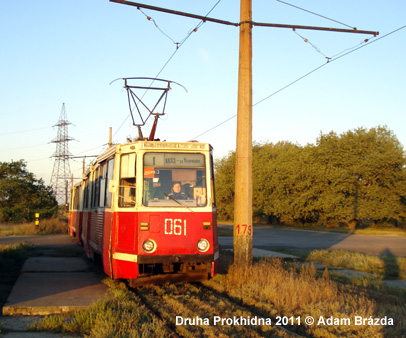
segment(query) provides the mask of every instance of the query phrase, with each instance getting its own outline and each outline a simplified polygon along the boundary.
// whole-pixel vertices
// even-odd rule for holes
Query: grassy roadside
[[[53,218],[40,220],[39,226],[35,226],[35,222],[18,224],[0,224],[0,237],[15,236],[25,236],[40,235],[63,234],[67,234],[67,218],[63,217],[55,217]]]
[[[406,257],[402,257],[390,255],[379,255],[381,256],[351,252],[343,250],[314,250],[310,251],[306,250],[299,251],[293,250],[273,250],[275,251],[296,256],[306,261],[323,264],[331,266],[375,274],[380,279],[406,279]]]
[[[350,252],[342,250],[331,251],[325,250],[313,250],[307,255],[306,260],[325,264],[338,267],[342,267],[354,270],[366,272],[375,274],[383,278],[390,279],[406,279],[406,257],[398,257],[390,255],[385,255],[377,256]]]

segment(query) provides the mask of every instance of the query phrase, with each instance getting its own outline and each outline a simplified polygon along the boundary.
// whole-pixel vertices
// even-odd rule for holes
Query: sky
[[[127,95],[121,79],[127,77],[155,77],[176,82],[184,87],[172,84],[168,95],[165,114],[159,121],[156,137],[170,142],[196,140],[212,144],[217,159],[236,149],[236,128],[239,31],[237,27],[196,20],[110,2],[106,0],[0,1],[0,163],[25,159],[29,171],[49,184],[55,159],[51,157],[56,152],[57,123],[64,103],[69,124],[69,151],[74,157],[98,155],[107,147],[109,126],[113,132],[113,143],[125,143],[127,137],[136,137],[138,132],[129,115]],[[253,0],[253,21],[258,22],[367,30],[380,32],[377,37],[370,35],[258,27],[253,27],[253,141],[270,142],[288,141],[302,145],[316,142],[318,136],[333,131],[339,134],[360,127],[370,128],[385,125],[392,130],[402,144],[406,146],[406,70],[404,58],[406,51],[406,1],[346,0],[335,1],[313,0],[286,0],[289,4],[305,9],[305,11],[276,0]],[[239,22],[239,2],[228,0],[185,1],[144,0],[146,4],[205,16],[215,6],[208,16],[233,22]],[[156,103],[157,91],[136,91],[150,107]],[[82,159],[73,158],[69,163],[75,179],[81,179]],[[144,135],[148,135],[151,127],[151,118],[143,129]],[[88,156],[86,165],[93,159]]]

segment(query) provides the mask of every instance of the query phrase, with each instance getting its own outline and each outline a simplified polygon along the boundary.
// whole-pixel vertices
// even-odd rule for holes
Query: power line
[[[4,151],[8,151],[22,149],[32,148],[36,148],[42,146],[49,145],[49,143],[44,143],[40,144],[32,145],[26,146],[28,145],[23,146],[10,148],[2,149],[0,150]]]
[[[373,43],[399,31],[406,28],[406,25],[403,26],[380,37],[367,43],[361,45],[356,48],[351,50],[344,54],[338,56],[329,60],[325,63],[319,66],[285,86],[276,91],[257,102],[252,106],[254,107],[291,86],[296,83],[329,64],[339,59],[356,51]],[[237,113],[222,122],[200,134],[191,139],[195,139],[222,125],[227,122],[236,117],[237,117]]]
[[[350,28],[356,30],[356,27],[353,27],[349,25],[345,24],[341,22],[327,17],[316,13],[302,8],[291,4],[280,0],[275,0],[279,2],[295,8],[309,13],[320,17],[331,21],[334,22],[338,23],[342,25]]]
[[[75,154],[75,156],[77,156],[84,153],[98,149],[107,145],[107,143],[105,144],[103,144],[93,148],[79,152],[80,153]]]
[[[192,140],[193,140],[201,136],[214,129],[215,129],[223,124],[236,117],[237,117],[237,114],[236,114],[232,116],[215,126],[200,134],[192,138]]]
[[[7,135],[18,134],[30,132],[42,130],[49,129],[53,127],[47,126],[49,127],[44,127],[33,129],[26,130],[14,131],[2,133],[0,133],[0,136]]]

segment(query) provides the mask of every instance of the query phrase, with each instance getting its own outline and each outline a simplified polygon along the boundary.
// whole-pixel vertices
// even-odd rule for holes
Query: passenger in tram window
[[[181,200],[188,199],[186,195],[185,194],[181,192],[181,183],[179,182],[173,182],[172,186],[172,190],[173,192],[168,195],[168,196],[172,197],[177,200]]]

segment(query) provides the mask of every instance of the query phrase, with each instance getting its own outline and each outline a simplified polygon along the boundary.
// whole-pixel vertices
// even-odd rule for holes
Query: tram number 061
[[[181,236],[182,235],[186,236],[186,231],[187,227],[186,224],[186,220],[178,219],[165,219],[164,233],[167,235],[177,235]]]

